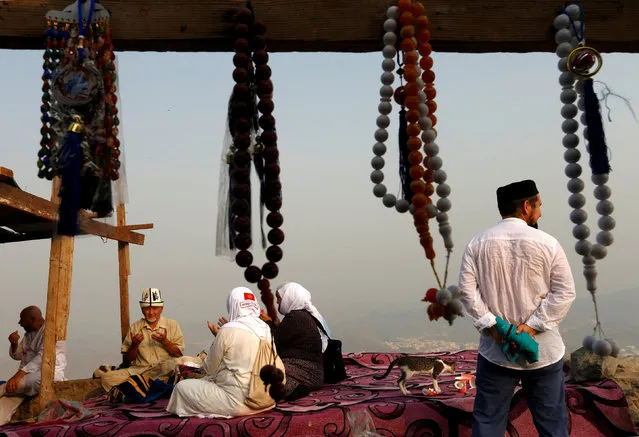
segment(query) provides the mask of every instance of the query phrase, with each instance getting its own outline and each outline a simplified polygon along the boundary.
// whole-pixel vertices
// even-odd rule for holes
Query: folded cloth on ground
[[[40,425],[44,423],[57,422],[73,422],[90,417],[93,413],[88,409],[83,407],[81,403],[78,402],[61,399],[57,400],[49,401],[46,406],[44,411],[37,418],[36,423]]]
[[[124,403],[126,404],[151,402],[164,397],[169,397],[174,387],[183,378],[177,374],[170,377],[161,379],[152,379],[145,375],[132,375],[124,382],[112,388],[108,394],[108,401],[115,403]]]
[[[199,367],[191,366],[187,364],[177,366],[179,375],[184,379],[199,379],[206,376],[206,372],[203,367]]]

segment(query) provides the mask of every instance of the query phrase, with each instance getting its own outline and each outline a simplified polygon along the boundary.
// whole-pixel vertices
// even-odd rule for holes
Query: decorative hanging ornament
[[[103,91],[102,82],[99,71],[93,66],[84,66],[68,64],[56,71],[52,84],[53,96],[57,101],[61,105],[72,107],[81,107],[95,104],[97,99],[101,97]]]
[[[584,18],[583,9],[577,4],[572,4],[565,7],[553,22],[556,31],[555,38],[557,45],[556,53],[560,60],[558,66],[560,71],[559,82],[562,87],[560,99],[563,104],[561,112],[563,118],[562,129],[565,135],[562,142],[565,148],[564,158],[567,163],[565,173],[569,179],[567,186],[570,194],[568,201],[573,210],[570,214],[570,219],[574,224],[573,235],[577,240],[575,250],[582,258],[587,289],[591,294],[595,310],[596,324],[591,335],[585,337],[583,343],[585,348],[602,356],[610,355],[617,356],[620,350],[615,341],[606,337],[600,321],[597,303],[596,262],[603,259],[607,254],[607,247],[613,243],[612,231],[616,224],[612,214],[614,207],[610,200],[611,190],[607,184],[610,170],[598,98],[594,91],[592,77],[599,72],[603,64],[602,58],[599,52],[593,48],[586,46],[584,38]],[[590,156],[591,180],[595,184],[594,197],[599,201],[595,209],[600,216],[598,223],[600,230],[596,238],[596,243],[589,242],[590,228],[585,224],[589,215],[585,212],[586,197],[581,193],[586,186],[581,178],[582,168],[579,162],[581,155],[578,146],[580,141],[577,133],[580,123],[576,119],[579,110],[583,112],[580,118],[583,127],[583,137],[588,143],[586,149]]]
[[[270,288],[270,280],[276,278],[279,272],[277,264],[284,256],[280,246],[284,240],[284,234],[281,229],[283,218],[280,212],[282,204],[279,157],[275,124],[272,83],[265,38],[266,26],[262,21],[256,20],[254,11],[250,2],[235,12],[234,72],[232,77],[236,83],[229,102],[228,127],[232,140],[224,159],[229,181],[227,192],[222,195],[220,210],[228,212],[226,216],[218,214],[218,233],[228,233],[223,237],[218,234],[218,244],[229,244],[217,253],[234,252],[237,265],[245,269],[244,276],[248,282],[257,284],[269,315],[273,320],[277,319],[273,294]],[[259,197],[261,240],[262,248],[266,250],[267,262],[261,267],[254,265],[254,259],[250,249],[252,245],[251,170],[253,165],[260,183]],[[265,221],[271,229],[266,236],[263,230],[264,209],[269,210]],[[270,245],[267,249],[267,240]]]
[[[574,74],[586,78],[591,77],[598,73],[603,65],[603,61],[600,53],[594,48],[583,45],[578,45],[569,55],[567,61],[567,66],[569,71]]]
[[[437,122],[436,111],[433,63],[431,53],[429,23],[424,7],[419,1],[399,0],[397,5],[388,8],[383,27],[383,56],[380,94],[379,115],[376,121],[377,127],[374,136],[376,142],[373,147],[374,156],[371,162],[373,169],[370,178],[374,185],[373,192],[387,208],[394,208],[400,213],[411,212],[415,228],[440,290],[445,295],[450,294],[450,288],[446,287],[450,257],[453,248],[452,231],[447,212],[452,208],[448,197],[451,191],[439,152],[439,146],[435,143],[437,133],[434,127]],[[384,181],[385,154],[393,99],[400,106],[398,139],[399,147],[399,174],[401,183],[400,196],[389,193]],[[442,282],[435,267],[435,251],[428,221],[433,218],[437,219],[447,253],[444,278]],[[456,299],[443,299],[442,314],[451,324],[455,317],[463,314],[461,303]],[[432,303],[428,311],[429,316],[440,309],[433,307],[437,302],[427,300]],[[395,68],[399,78],[399,86],[393,89]],[[439,198],[434,204],[431,196],[436,192]]]
[[[109,12],[94,0],[88,1],[79,0],[60,11],[47,12],[46,48],[44,54],[41,117],[42,122],[40,148],[38,155],[38,177],[51,180],[56,176],[61,177],[60,210],[57,228],[59,234],[72,236],[79,233],[78,217],[80,208],[93,211],[101,218],[113,212],[111,182],[119,178],[120,156],[118,133],[119,124],[115,83],[116,78]]]

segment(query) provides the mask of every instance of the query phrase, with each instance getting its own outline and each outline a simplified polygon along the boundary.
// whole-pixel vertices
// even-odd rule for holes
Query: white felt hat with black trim
[[[142,291],[142,295],[141,299],[139,303],[140,303],[141,308],[152,306],[162,307],[164,306],[164,302],[162,298],[160,290],[156,288],[143,288]]]

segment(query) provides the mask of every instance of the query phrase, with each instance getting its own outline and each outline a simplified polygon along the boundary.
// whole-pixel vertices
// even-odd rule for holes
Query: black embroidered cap
[[[525,180],[513,183],[497,188],[497,199],[498,205],[503,205],[515,201],[529,198],[537,195],[539,192],[534,181],[532,180]]]

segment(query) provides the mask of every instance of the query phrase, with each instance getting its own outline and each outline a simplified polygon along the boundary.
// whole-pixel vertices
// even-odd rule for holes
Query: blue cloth
[[[515,361],[519,358],[520,354],[530,363],[538,362],[538,344],[527,332],[516,333],[517,327],[504,321],[501,317],[496,317],[496,323],[495,328],[504,339],[504,343],[502,346],[502,350],[509,361]],[[514,347],[514,352],[510,353],[511,346]]]
[[[108,394],[108,401],[115,403],[119,403],[132,404],[152,402],[161,398],[170,396],[175,385],[181,380],[180,376],[176,374],[168,378],[166,382],[161,379],[152,379],[145,375],[132,375],[124,382],[116,386],[112,387]]]
[[[489,437],[504,436],[507,428],[510,407],[515,388],[520,381],[530,409],[532,414],[533,420],[540,437],[568,437],[568,414],[565,399],[565,378],[563,370],[563,360],[545,367],[533,370],[517,370],[498,366],[479,355],[477,363],[476,385],[477,391],[474,407],[474,421],[472,431],[472,437]]]

